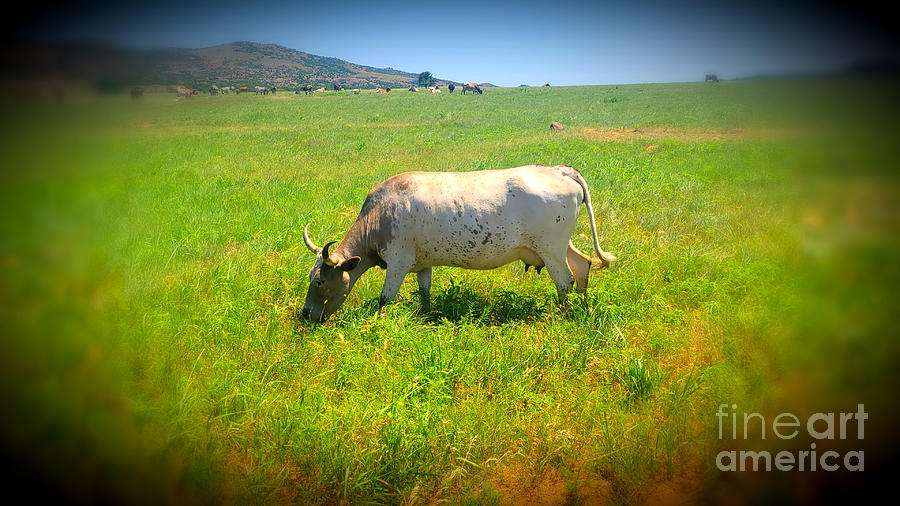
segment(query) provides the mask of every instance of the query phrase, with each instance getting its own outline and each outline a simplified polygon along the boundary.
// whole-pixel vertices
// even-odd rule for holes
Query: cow
[[[190,98],[190,96],[197,94],[197,90],[187,88],[183,86],[177,86],[176,89],[176,93],[178,97],[185,98]]]
[[[391,91],[391,88],[385,88],[381,89],[377,89],[376,92],[377,93],[383,94],[387,93]]]
[[[705,82],[718,82],[719,80],[716,74],[708,73],[705,76]]]
[[[545,84],[540,87],[550,87],[549,83],[545,83]]]
[[[256,96],[257,95],[261,94],[266,95],[269,91],[267,87],[261,86],[256,86],[254,87],[255,91]]]
[[[302,91],[307,95],[308,95],[313,92],[313,89],[311,85],[305,85],[300,88],[300,91]]]
[[[464,83],[462,88],[461,93],[465,95],[466,91],[471,91],[482,95],[483,91],[476,83]]]
[[[243,87],[239,87],[236,92],[238,94],[242,93],[250,91],[248,90],[250,89],[246,86],[241,86]]]
[[[435,86],[428,88],[430,92],[434,94],[443,92],[436,86]]]
[[[209,92],[211,96],[215,96],[220,92],[220,88],[219,87],[215,85],[211,85],[209,91]]]
[[[414,86],[410,86],[409,89],[410,92],[417,92],[418,90],[418,88]]]
[[[424,310],[429,310],[433,266],[449,266],[480,270],[493,269],[521,259],[526,265],[546,268],[556,288],[560,304],[565,305],[574,283],[577,292],[586,294],[589,272],[596,261],[598,268],[606,267],[617,258],[600,248],[588,185],[579,171],[569,166],[528,165],[509,169],[462,172],[407,172],[392,177],[374,187],[368,194],[356,219],[340,242],[332,241],[320,248],[310,239],[308,222],[302,234],[306,246],[317,257],[309,273],[309,285],[301,316],[312,321],[324,321],[339,308],[363,273],[376,265],[387,270],[379,302],[383,306],[394,301],[408,272],[416,273]],[[575,248],[571,241],[582,202],[586,206],[595,250],[600,259],[593,260]]]
[[[233,89],[233,87],[231,86],[224,86],[219,89],[220,93],[225,94],[229,94]]]
[[[274,86],[272,86],[269,90],[273,95],[276,94],[277,88]]]
[[[454,89],[455,91],[455,86],[453,83],[449,83],[448,85],[448,89],[450,93],[453,93]]]
[[[324,92],[326,91],[325,87],[321,87],[317,89],[316,88],[315,92]]]
[[[362,91],[358,88],[356,88],[352,90],[352,93],[354,94],[358,94]]]
[[[343,90],[343,86],[339,84],[335,83],[333,85],[333,90],[336,91],[341,91]]]

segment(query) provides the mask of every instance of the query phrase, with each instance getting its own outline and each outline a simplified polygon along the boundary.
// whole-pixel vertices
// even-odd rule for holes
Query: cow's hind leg
[[[542,254],[541,257],[544,261],[545,266],[557,290],[560,305],[567,305],[567,294],[571,293],[575,279],[566,261],[566,253],[554,255],[552,254]]]
[[[430,292],[432,281],[432,267],[425,268],[417,273],[417,278],[419,290],[422,311],[427,313],[431,310],[430,297]]]
[[[591,262],[590,258],[578,250],[570,241],[568,245],[566,257],[566,262],[574,277],[576,285],[576,291],[583,294],[587,291]]]

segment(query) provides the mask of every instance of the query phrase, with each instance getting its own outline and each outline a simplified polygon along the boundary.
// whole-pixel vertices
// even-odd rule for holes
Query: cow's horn
[[[331,241],[324,246],[322,250],[322,255],[323,263],[328,266],[331,267],[335,266],[338,263],[337,258],[333,257],[329,252],[329,247],[338,241]]]
[[[322,248],[317,247],[311,240],[308,233],[309,222],[305,227],[303,233],[303,238],[306,245],[314,254],[319,254]]]

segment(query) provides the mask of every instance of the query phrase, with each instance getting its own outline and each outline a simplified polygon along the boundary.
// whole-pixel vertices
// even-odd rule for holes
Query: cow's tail
[[[601,261],[601,268],[608,267],[612,262],[617,260],[617,257],[610,253],[605,251],[600,247],[594,215],[591,199],[587,183],[578,170],[568,166],[567,175],[577,182],[583,188],[584,198],[584,202],[587,209],[592,236],[594,249]]]

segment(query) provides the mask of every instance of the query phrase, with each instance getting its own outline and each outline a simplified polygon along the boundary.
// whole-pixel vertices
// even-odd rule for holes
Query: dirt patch
[[[800,131],[778,128],[760,128],[746,129],[740,128],[728,130],[693,130],[655,127],[641,128],[626,128],[599,127],[595,128],[585,128],[570,130],[569,135],[584,137],[593,140],[611,142],[626,142],[646,139],[650,140],[669,139],[695,142],[700,141],[717,140],[777,139],[800,135]]]
[[[616,492],[613,487],[612,483],[595,474],[581,473],[576,470],[575,477],[570,484],[570,488],[573,496],[569,502],[579,504],[598,505],[613,504]]]
[[[647,490],[641,493],[635,504],[641,504],[667,506],[672,506],[690,504],[690,495],[685,492],[677,483],[671,482],[661,482],[650,486]]]
[[[496,475],[488,481],[500,493],[501,497],[499,504],[504,505],[524,505],[529,504],[552,505],[559,505],[569,503],[570,493],[563,478],[557,469],[547,468],[540,470],[534,470],[522,465],[511,465],[498,470]]]
[[[513,464],[496,470],[488,482],[500,495],[499,505],[529,505],[533,504],[550,505],[570,504],[574,503],[603,505],[614,503],[615,493],[612,483],[593,473],[586,473],[579,469],[573,469],[568,478],[563,477],[559,470],[548,467],[539,470],[522,464]]]

